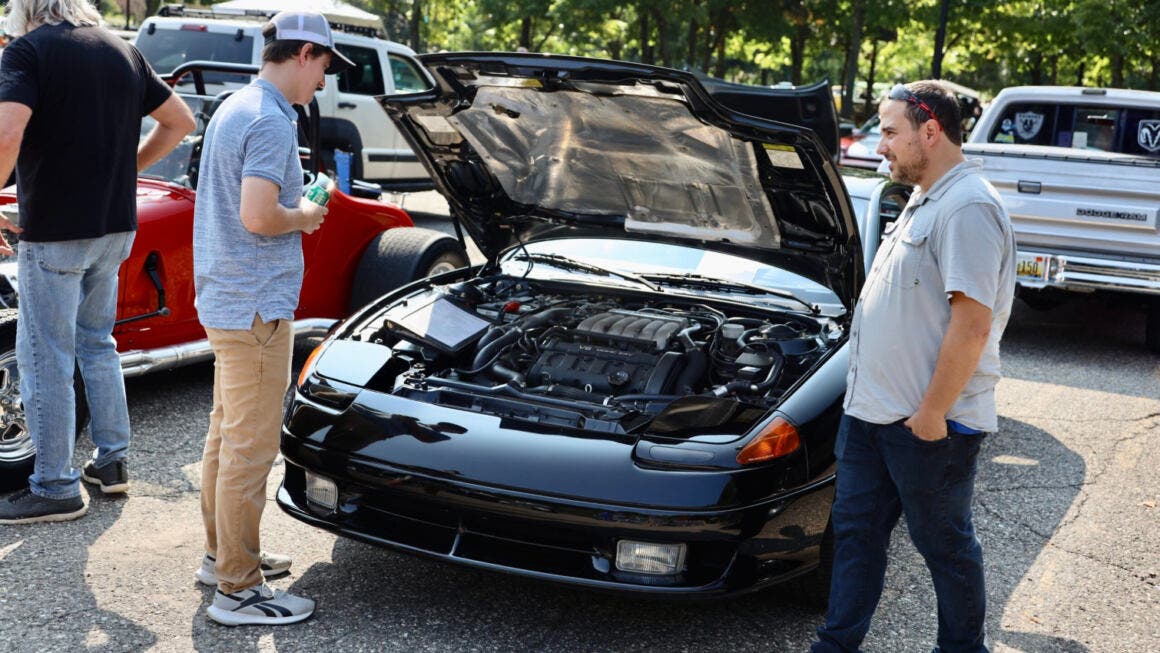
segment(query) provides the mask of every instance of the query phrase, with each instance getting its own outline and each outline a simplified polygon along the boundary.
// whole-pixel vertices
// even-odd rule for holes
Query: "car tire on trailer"
[[[381,233],[369,243],[357,267],[351,290],[349,305],[352,312],[392,290],[415,280],[467,266],[468,260],[466,253],[456,239],[437,231],[423,228],[406,227],[391,229]]]
[[[20,376],[17,368],[16,345],[17,309],[2,309],[0,313],[0,492],[7,492],[27,485],[28,476],[32,473],[35,456],[35,448],[26,425],[19,387]],[[76,433],[78,437],[88,420],[89,413],[82,380],[78,370],[74,377],[74,389],[76,393]]]

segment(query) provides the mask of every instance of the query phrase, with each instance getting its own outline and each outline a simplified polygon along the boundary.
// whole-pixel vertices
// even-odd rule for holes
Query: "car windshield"
[[[193,132],[185,137],[175,148],[159,161],[140,173],[140,176],[160,179],[189,187],[192,186],[190,179],[191,163],[195,148],[200,142],[209,118],[209,110],[215,99],[206,96],[182,95],[182,98],[190,108],[198,124]],[[142,120],[140,138],[144,139],[157,123],[151,118],[147,116]]]
[[[236,33],[222,33],[209,31],[202,26],[192,24],[181,29],[157,29],[140,31],[136,46],[159,75],[167,75],[180,65],[189,61],[206,61],[247,64],[252,61],[254,44],[252,37],[242,35],[240,30]],[[206,84],[234,83],[240,85],[247,83],[251,76],[218,72],[206,72]]]
[[[837,296],[829,289],[808,279],[779,268],[738,256],[674,244],[614,239],[577,238],[532,242],[525,246],[530,254],[554,254],[602,268],[631,275],[696,275],[730,284],[753,286],[769,290],[770,296],[758,296],[739,287],[725,285],[715,289],[710,284],[676,285],[650,277],[666,290],[688,294],[726,296],[743,301],[773,305],[797,311],[802,309],[802,303],[818,306],[822,314],[837,315],[845,311]],[[640,284],[616,278],[527,260],[522,246],[510,251],[501,264],[506,274],[533,276],[537,278],[560,278],[582,276],[597,276],[601,284],[640,288]],[[790,293],[800,301],[792,300],[778,293]]]

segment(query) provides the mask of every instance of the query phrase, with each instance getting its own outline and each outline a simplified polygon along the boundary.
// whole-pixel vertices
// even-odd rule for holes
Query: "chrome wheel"
[[[456,261],[446,258],[442,258],[434,263],[428,270],[424,277],[428,277],[452,271],[461,267]]]
[[[0,355],[0,463],[18,462],[32,458],[35,453],[35,448],[27,428],[19,388],[19,376],[15,352],[10,350]]]

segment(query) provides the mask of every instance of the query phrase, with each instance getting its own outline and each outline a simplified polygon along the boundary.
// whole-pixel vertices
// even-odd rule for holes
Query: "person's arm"
[[[270,180],[260,177],[248,176],[242,178],[240,205],[241,220],[245,229],[255,234],[269,236],[279,235],[299,231],[310,234],[320,226],[327,212],[326,208],[303,198],[298,208],[288,209],[279,203],[279,186]]]
[[[25,129],[32,115],[32,109],[26,105],[18,102],[0,102],[0,183],[8,179],[15,167],[19,153]],[[22,229],[0,215],[0,228],[6,229],[14,233],[20,233]],[[0,234],[0,254],[11,256],[14,252],[4,237]]]
[[[196,123],[191,111],[183,100],[175,94],[171,94],[169,98],[149,114],[157,123],[147,136],[139,145],[137,155],[137,172],[144,170],[161,159],[180,143],[183,138],[195,129]]]
[[[917,411],[904,424],[921,439],[936,440],[947,436],[946,416],[975,372],[990,334],[992,310],[958,291],[951,293],[949,326],[942,342],[934,373]]]

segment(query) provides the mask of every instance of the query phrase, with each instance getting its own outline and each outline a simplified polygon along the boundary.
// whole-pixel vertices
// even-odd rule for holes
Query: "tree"
[[[530,50],[638,61],[679,68],[697,69],[734,80],[765,83],[776,78],[800,84],[828,77],[842,84],[842,116],[855,116],[857,99],[872,100],[877,81],[910,81],[924,77],[946,78],[988,92],[1019,83],[1099,83],[1156,89],[1160,83],[1160,0],[880,0],[872,4],[865,0],[520,0],[346,0],[382,16],[392,39],[409,43],[415,50],[513,50],[522,45]],[[143,3],[151,14],[160,0],[132,0]]]

